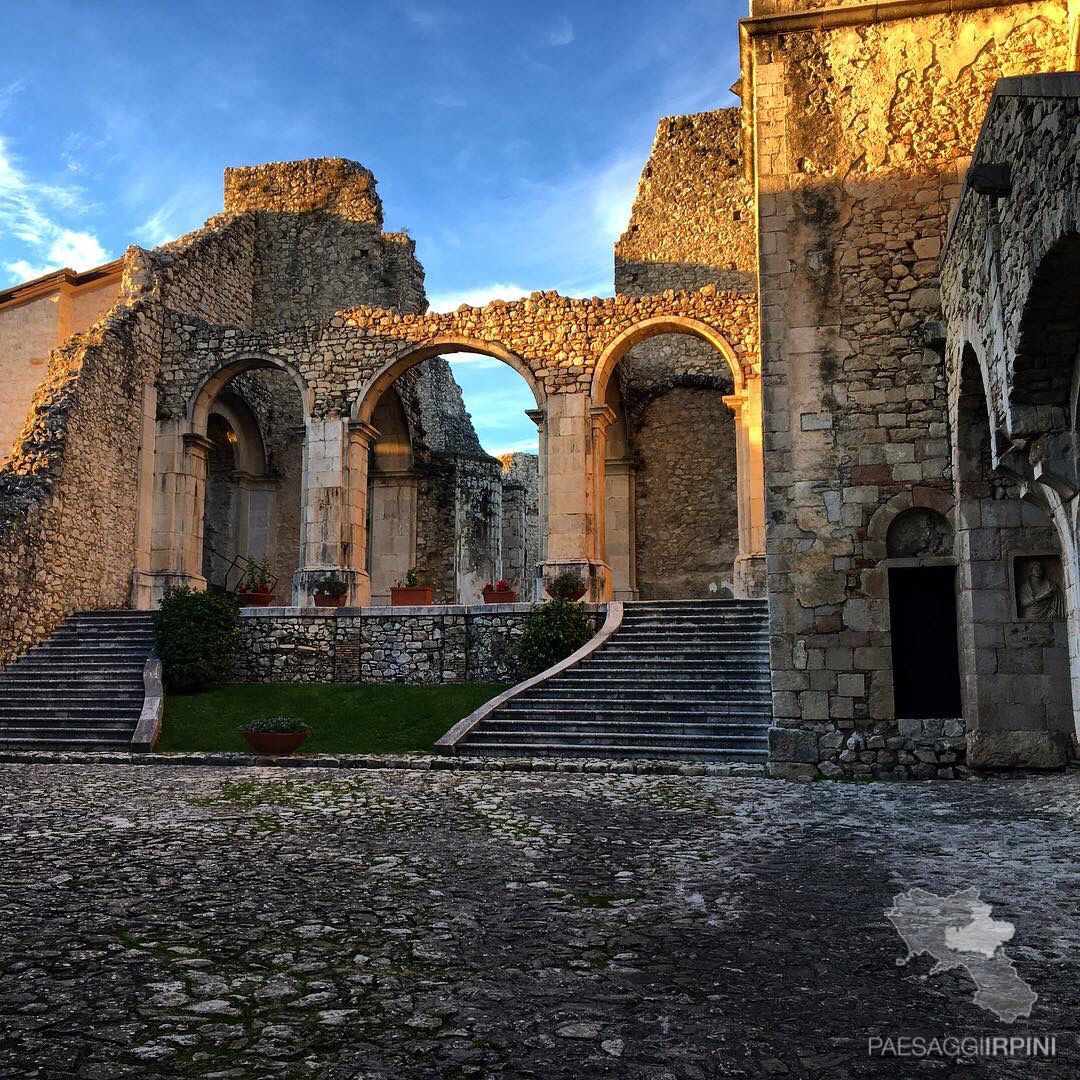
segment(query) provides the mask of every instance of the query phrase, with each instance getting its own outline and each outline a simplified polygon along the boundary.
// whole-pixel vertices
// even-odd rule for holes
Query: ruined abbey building
[[[227,170],[224,213],[175,243],[84,275],[62,274],[0,294],[1,419],[15,442],[0,480],[0,639],[4,660],[23,652],[73,610],[152,606],[167,584],[218,585],[233,553],[267,554],[282,598],[307,611],[314,582],[330,571],[348,581],[352,605],[379,604],[402,569],[418,564],[444,601],[471,601],[485,578],[511,576],[528,598],[542,579],[571,568],[588,580],[590,600],[768,597],[772,701],[769,765],[776,776],[953,776],[958,766],[1059,766],[1075,755],[1080,668],[1080,570],[1076,540],[1080,231],[1076,0],[892,0],[874,5],[758,0],[740,25],[739,107],[661,121],[626,232],[615,249],[613,298],[578,300],[551,294],[427,315],[421,272],[408,237],[384,233],[371,173],[334,158]],[[498,357],[520,373],[534,394],[539,460],[496,463],[481,452],[441,355],[464,349]],[[281,661],[270,677],[311,679],[339,653],[292,615],[295,634],[311,633],[311,652]],[[456,661],[430,677],[465,677]]]

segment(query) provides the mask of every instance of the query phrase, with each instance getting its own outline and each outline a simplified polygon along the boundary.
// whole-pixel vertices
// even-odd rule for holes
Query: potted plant
[[[331,575],[318,580],[314,586],[314,602],[317,607],[342,607],[345,603],[349,587],[347,583]]]
[[[311,728],[304,722],[291,716],[274,716],[254,720],[243,725],[240,730],[247,742],[257,753],[271,755],[287,755],[293,753],[309,736]]]
[[[241,584],[237,589],[236,594],[238,600],[242,606],[264,607],[273,603],[274,596],[271,590],[271,577],[269,559],[261,563],[252,560]]]
[[[500,603],[515,603],[517,596],[516,591],[512,590],[508,581],[501,579],[493,585],[489,582],[483,588],[483,596],[485,603],[491,604]]]
[[[391,587],[391,600],[392,606],[418,606],[431,605],[433,598],[433,589],[431,585],[420,585],[416,567],[409,569],[404,578],[396,585]]]
[[[570,601],[576,601],[582,598],[588,590],[587,585],[578,573],[571,570],[558,575],[546,583],[545,590],[550,597]]]

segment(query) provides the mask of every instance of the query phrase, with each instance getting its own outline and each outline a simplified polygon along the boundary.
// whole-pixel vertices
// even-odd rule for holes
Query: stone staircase
[[[78,613],[64,623],[46,640],[0,672],[0,750],[127,750],[137,723],[144,700],[143,668],[153,649],[152,615],[147,612],[109,611]]]
[[[610,639],[583,661],[510,700],[479,721],[454,748],[455,753],[687,759],[717,761],[766,761],[771,710],[767,603],[755,600],[707,600],[703,601],[625,603],[622,624]]]

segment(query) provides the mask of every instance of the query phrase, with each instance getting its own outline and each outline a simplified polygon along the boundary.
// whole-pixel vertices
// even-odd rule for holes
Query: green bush
[[[310,732],[311,728],[306,722],[294,717],[282,715],[258,718],[247,721],[240,728],[240,732],[259,733],[291,733]]]
[[[520,645],[520,657],[523,669],[531,676],[565,659],[587,642],[595,632],[591,614],[584,606],[564,599],[556,599],[535,607],[528,617]]]
[[[156,643],[167,686],[172,690],[184,693],[195,692],[213,684],[229,681],[232,673],[233,659],[239,644],[240,624],[238,607],[233,599],[180,586],[167,589],[159,609],[154,617]]]

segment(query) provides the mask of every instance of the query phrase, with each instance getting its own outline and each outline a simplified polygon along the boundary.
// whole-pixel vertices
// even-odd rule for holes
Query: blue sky
[[[659,116],[734,104],[728,89],[738,74],[736,21],[746,6],[729,0],[686,0],[669,6],[637,0],[596,0],[574,4],[383,2],[107,2],[4,5],[0,47],[0,287],[67,265],[79,270],[119,256],[130,242],[153,247],[197,226],[221,208],[224,167],[333,154],[364,162],[377,176],[388,229],[409,229],[427,273],[428,296],[437,311],[549,287],[570,295],[611,294],[612,245],[624,225]],[[479,359],[454,366],[485,447],[495,452],[532,440],[531,426],[520,411],[533,403],[522,380],[507,367]]]

